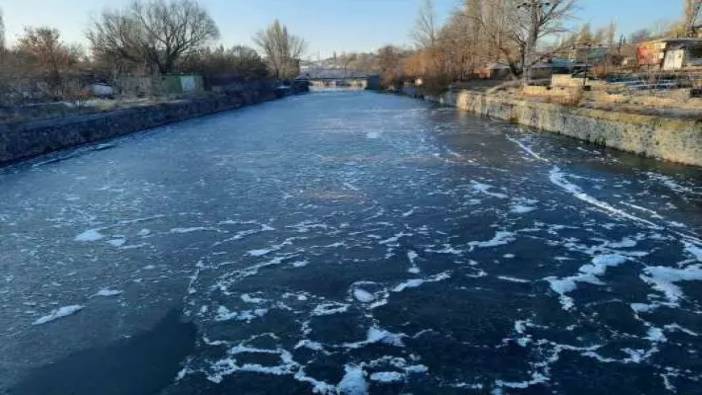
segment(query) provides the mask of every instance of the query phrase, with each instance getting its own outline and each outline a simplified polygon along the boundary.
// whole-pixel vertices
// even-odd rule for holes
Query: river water
[[[702,171],[596,147],[554,134],[534,132],[403,97],[360,92],[323,92],[295,97],[147,131],[101,144],[57,153],[3,169],[0,178],[0,393],[17,394],[224,394],[344,393],[349,394],[547,394],[702,394]]]

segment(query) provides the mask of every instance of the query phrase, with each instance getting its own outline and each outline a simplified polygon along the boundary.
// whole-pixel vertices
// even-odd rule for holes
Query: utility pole
[[[534,0],[527,0],[519,4],[517,8],[521,10],[526,10],[529,14],[530,19],[528,35],[525,47],[525,52],[523,62],[523,69],[522,73],[523,83],[524,86],[528,85],[531,79],[531,70],[532,54],[535,50],[535,47],[538,40],[538,32],[541,16],[544,8],[551,5],[549,1]]]

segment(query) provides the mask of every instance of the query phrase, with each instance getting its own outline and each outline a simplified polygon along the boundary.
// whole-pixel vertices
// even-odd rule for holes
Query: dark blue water
[[[677,166],[599,148],[557,135],[533,132],[402,97],[359,92],[327,92],[301,96],[140,133],[104,145],[63,152],[4,169],[0,175],[0,390],[9,393],[282,394],[286,393],[457,394],[702,394],[702,175],[699,169]]]

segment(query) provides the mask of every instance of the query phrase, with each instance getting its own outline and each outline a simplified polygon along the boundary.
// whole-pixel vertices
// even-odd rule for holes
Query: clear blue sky
[[[408,34],[413,25],[420,0],[201,0],[202,4],[208,9],[220,28],[222,35],[221,42],[226,45],[241,44],[252,45],[250,37],[276,17],[289,26],[292,32],[305,38],[309,44],[308,56],[316,58],[318,52],[324,57],[335,51],[365,51],[374,50],[386,44],[410,44]],[[0,0],[0,7],[4,13],[8,39],[11,43],[22,31],[24,26],[48,25],[60,29],[66,41],[84,43],[84,32],[91,18],[97,15],[106,7],[122,7],[130,0]],[[651,25],[658,21],[677,19],[681,14],[683,0],[580,0],[581,8],[574,23],[590,22],[595,27],[605,25],[614,19],[619,24],[621,32],[625,34]],[[463,0],[436,0],[439,15],[444,18]]]

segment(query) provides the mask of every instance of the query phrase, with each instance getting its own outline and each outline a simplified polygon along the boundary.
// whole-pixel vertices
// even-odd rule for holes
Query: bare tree
[[[182,70],[189,72],[196,72],[201,74],[208,79],[217,78],[222,78],[252,80],[264,78],[267,76],[267,67],[265,63],[258,53],[254,49],[243,46],[235,46],[229,49],[220,46],[216,48],[204,48],[191,55],[183,63]]]
[[[392,46],[385,46],[378,50],[377,55],[377,68],[381,76],[381,82],[384,87],[390,88],[399,89],[404,77],[402,64],[406,55],[402,49]]]
[[[486,37],[492,46],[498,50],[500,54],[501,61],[507,64],[515,77],[521,75],[526,79],[533,65],[540,61],[545,57],[562,49],[555,47],[544,49],[539,47],[539,42],[545,37],[558,35],[566,31],[562,23],[571,17],[578,0],[553,0],[549,1],[533,0],[493,0],[485,4],[485,10],[480,14],[479,22]]]
[[[438,31],[437,24],[437,20],[434,2],[433,0],[424,0],[420,8],[414,28],[411,34],[415,41],[416,45],[420,48],[425,49],[434,47],[437,41]]]
[[[17,48],[17,53],[22,59],[25,66],[33,69],[34,73],[38,76],[46,83],[52,94],[58,97],[63,94],[62,89],[65,75],[71,67],[75,66],[78,62],[80,57],[80,49],[77,47],[70,47],[64,44],[61,40],[59,31],[48,27],[41,27],[37,28],[26,28],[25,33],[18,41]]]
[[[94,55],[106,59],[144,65],[163,74],[174,71],[179,61],[203,47],[210,41],[219,37],[218,28],[205,9],[193,0],[150,0],[146,2],[137,0],[122,11],[106,10],[100,19],[94,23],[88,34]]]
[[[694,37],[697,33],[697,29],[696,25],[701,13],[702,9],[702,0],[685,0],[684,21],[684,32],[685,36],[690,37]]]
[[[306,43],[303,39],[288,32],[287,27],[283,25],[276,19],[269,27],[262,31],[258,32],[253,39],[257,46],[259,46],[265,56],[272,74],[276,79],[293,79],[299,75],[299,65],[300,59],[306,49]]]

